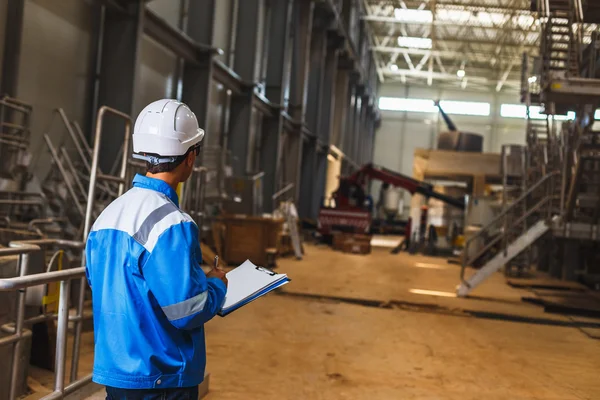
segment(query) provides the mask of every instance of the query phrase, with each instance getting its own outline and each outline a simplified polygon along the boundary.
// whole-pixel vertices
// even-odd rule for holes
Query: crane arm
[[[435,101],[435,106],[437,106],[449,130],[450,131],[454,132],[458,131],[457,127],[456,126],[450,118],[444,111],[441,106],[439,101]]]
[[[349,177],[349,180],[362,186],[366,183],[366,179],[377,179],[385,183],[402,188],[410,192],[411,194],[418,193],[428,198],[435,198],[445,203],[464,210],[465,206],[463,200],[442,194],[433,190],[433,186],[429,184],[385,168],[371,164],[365,165]]]

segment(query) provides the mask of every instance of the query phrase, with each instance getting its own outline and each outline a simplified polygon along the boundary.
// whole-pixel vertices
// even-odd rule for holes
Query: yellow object
[[[179,199],[180,201],[182,196],[183,190],[183,182],[180,182],[177,187],[177,188],[176,192]]]
[[[60,292],[60,285],[56,282],[47,284],[47,291],[46,295],[42,299],[42,304],[45,309],[45,313],[57,312],[58,308],[58,304]],[[60,250],[58,255],[57,266],[57,270],[59,271],[63,269],[63,261],[64,251]]]
[[[562,88],[562,84],[558,83],[553,83],[551,86],[551,88],[557,90]]]
[[[464,235],[458,235],[455,239],[453,245],[455,247],[461,248],[464,247],[465,242],[465,238]]]

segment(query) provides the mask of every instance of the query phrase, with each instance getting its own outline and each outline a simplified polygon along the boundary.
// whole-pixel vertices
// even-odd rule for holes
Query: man
[[[199,246],[199,230],[193,220],[179,209],[176,187],[191,175],[204,133],[190,109],[184,104],[169,99],[153,102],[142,111],[136,120],[133,137],[134,157],[147,162],[147,176],[137,175],[133,181],[133,188],[110,204],[96,221],[87,240],[86,253],[86,272],[92,291],[95,338],[93,381],[106,386],[107,399],[194,399],[198,398],[198,385],[203,381],[206,357],[203,325],[217,314],[223,304],[227,288],[227,281],[222,271],[214,268],[206,277],[200,267],[202,256]]]

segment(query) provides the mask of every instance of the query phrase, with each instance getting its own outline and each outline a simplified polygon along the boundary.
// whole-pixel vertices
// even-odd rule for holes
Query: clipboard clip
[[[259,271],[263,272],[271,276],[275,276],[276,274],[276,273],[266,268],[258,266],[256,266],[255,269]]]

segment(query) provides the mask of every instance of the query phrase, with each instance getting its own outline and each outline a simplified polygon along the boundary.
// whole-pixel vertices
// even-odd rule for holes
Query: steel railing
[[[293,183],[289,183],[284,187],[283,188],[272,195],[272,203],[273,211],[275,211],[278,207],[278,200],[282,197],[290,192],[295,186]],[[290,195],[292,196],[295,194],[293,193]]]
[[[557,170],[546,175],[532,186],[477,233],[466,241],[463,252],[460,277],[462,282],[465,283],[465,273],[466,267],[471,265],[481,258],[487,252],[498,246],[506,254],[508,247],[512,241],[526,230],[528,219],[535,215],[544,215],[548,222],[552,219],[554,201],[559,199],[560,195],[555,195],[555,180],[561,175]],[[485,243],[470,256],[471,246],[479,242]],[[538,195],[539,199],[533,199],[534,195]],[[527,211],[523,212],[524,206]]]
[[[30,254],[43,251],[43,247],[50,246],[71,250],[83,250],[84,242],[48,239],[11,242],[8,248],[0,248],[0,256],[18,256],[18,277],[0,280],[0,291],[9,292],[16,292],[17,299],[16,306],[16,319],[14,324],[6,324],[2,326],[2,330],[13,334],[0,339],[0,346],[12,345],[12,367],[9,385],[9,400],[17,399],[18,389],[17,385],[21,368],[21,356],[23,341],[31,335],[31,331],[25,331],[25,325],[52,319],[57,319],[54,391],[42,399],[60,399],[91,382],[91,374],[78,380],[77,373],[79,358],[79,351],[73,351],[71,367],[71,377],[69,385],[65,386],[67,348],[68,322],[73,321],[75,325],[75,335],[74,345],[80,343],[76,335],[81,335],[81,329],[77,329],[83,324],[83,311],[70,318],[68,303],[72,279],[85,278],[85,267],[29,275]],[[35,286],[60,282],[60,288],[58,308],[58,314],[47,314],[25,319],[25,310],[27,289]]]

